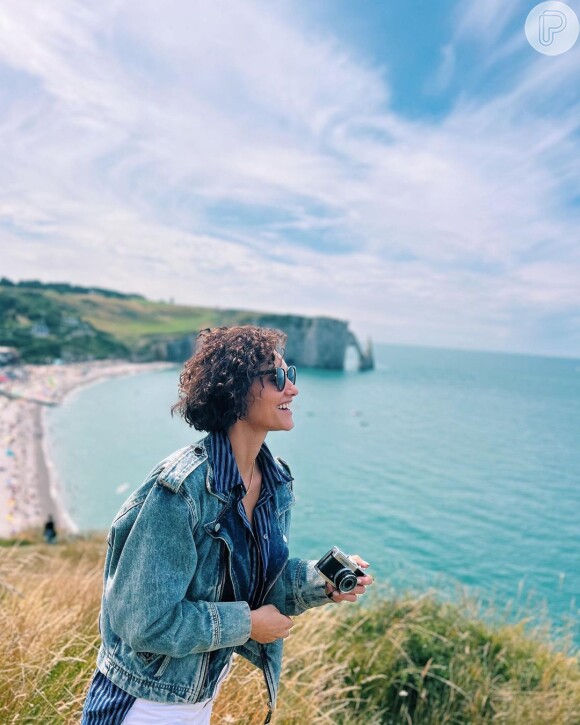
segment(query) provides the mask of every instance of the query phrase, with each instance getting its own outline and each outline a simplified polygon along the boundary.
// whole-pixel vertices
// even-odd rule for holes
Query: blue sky
[[[149,0],[93,3],[31,0],[0,5],[0,225],[3,275],[103,286],[185,303],[334,316],[350,320],[355,332],[384,342],[580,356],[580,43],[556,58],[540,55],[527,44],[522,25],[534,3],[496,0],[429,3],[328,0],[312,2]],[[568,3],[580,16],[580,0]]]

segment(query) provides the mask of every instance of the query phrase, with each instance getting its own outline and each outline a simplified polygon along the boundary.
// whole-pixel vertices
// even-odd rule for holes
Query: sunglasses
[[[283,391],[286,385],[286,377],[293,385],[296,382],[297,370],[295,366],[291,365],[286,370],[281,367],[275,367],[275,368],[259,372],[257,376],[272,375],[275,379],[276,387],[279,392]]]

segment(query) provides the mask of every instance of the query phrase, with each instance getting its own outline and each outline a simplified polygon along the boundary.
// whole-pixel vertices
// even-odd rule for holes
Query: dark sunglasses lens
[[[282,391],[285,386],[285,372],[283,368],[277,366],[276,371],[276,384],[278,391]]]
[[[290,366],[287,371],[287,374],[288,378],[293,385],[296,381],[297,371],[295,366]]]

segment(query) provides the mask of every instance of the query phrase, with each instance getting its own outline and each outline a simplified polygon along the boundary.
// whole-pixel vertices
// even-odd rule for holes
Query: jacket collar
[[[210,433],[196,443],[181,449],[171,456],[159,475],[158,482],[175,492],[177,492],[187,477],[197,468],[204,463],[208,463],[205,483],[207,491],[224,502],[228,500],[235,484],[230,481],[230,485],[226,487],[219,485],[214,476],[214,434]],[[293,498],[291,490],[293,479],[286,463],[280,459],[274,459],[265,442],[260,451],[260,461],[272,485],[273,490],[277,489],[280,484],[287,484],[282,488],[287,488]],[[235,469],[239,477],[239,472],[236,465]]]
[[[230,440],[225,431],[208,434],[202,441],[206,449],[209,465],[207,483],[209,492],[221,498],[227,499],[234,488],[243,483],[231,446]],[[275,486],[292,481],[288,467],[277,462],[272,455],[265,441],[261,447],[258,457],[267,490],[272,491]]]

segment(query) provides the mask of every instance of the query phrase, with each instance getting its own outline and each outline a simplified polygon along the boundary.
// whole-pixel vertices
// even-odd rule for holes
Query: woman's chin
[[[284,423],[279,423],[274,427],[270,428],[270,431],[288,431],[292,430],[294,426],[294,422],[291,420],[287,421],[282,422]]]

